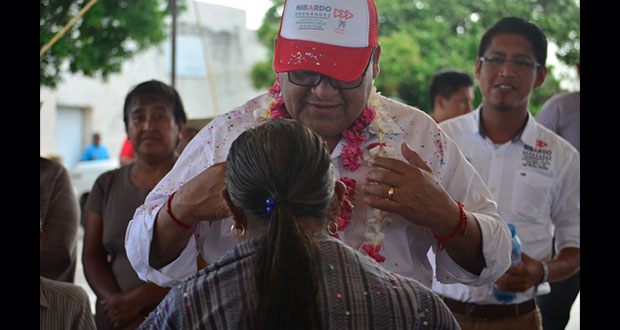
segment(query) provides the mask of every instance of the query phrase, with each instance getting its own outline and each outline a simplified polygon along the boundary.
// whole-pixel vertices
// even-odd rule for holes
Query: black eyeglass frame
[[[519,67],[539,68],[543,66],[539,63],[534,61],[528,60],[530,59],[526,60],[513,59],[509,60],[505,58],[501,57],[491,56],[481,56],[483,57],[479,57],[480,61],[491,64],[492,65],[500,64],[501,66],[505,65],[508,61],[512,62],[512,65],[515,65],[515,60],[520,61],[522,61],[522,63],[516,66]]]
[[[315,83],[311,85],[303,84],[296,82],[291,79],[291,73],[296,71],[291,71],[287,72],[288,80],[293,84],[298,86],[310,88],[318,86],[321,82],[324,77],[326,77],[331,85],[334,89],[345,90],[354,89],[359,88],[362,84],[368,68],[373,59],[374,53],[376,46],[372,49],[370,58],[364,71],[356,80],[359,79],[359,83],[355,86],[349,87],[340,87],[335,85],[334,82],[335,81],[347,83],[355,82],[355,80],[351,81],[352,82],[347,82],[333,78],[329,76],[317,72],[302,70],[298,71],[306,72],[318,75],[319,79]]]

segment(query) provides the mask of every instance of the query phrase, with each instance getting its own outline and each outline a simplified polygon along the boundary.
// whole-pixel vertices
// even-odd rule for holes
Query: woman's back
[[[386,271],[373,260],[349,247],[340,241],[327,235],[315,233],[320,249],[317,260],[320,274],[317,299],[318,323],[322,329],[460,329],[443,302],[438,296],[418,282]],[[256,307],[257,299],[254,277],[254,266],[259,239],[252,239],[238,245],[217,261],[182,284],[173,288],[169,294],[140,327],[144,329],[167,329],[171,328],[188,329],[253,329],[252,312]]]

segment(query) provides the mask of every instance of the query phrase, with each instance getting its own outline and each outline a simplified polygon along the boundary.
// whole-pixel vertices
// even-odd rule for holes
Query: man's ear
[[[230,198],[228,191],[224,188],[221,192],[221,195],[225,202],[232,215],[235,222],[235,224],[242,224],[246,225],[243,223],[244,217],[244,213],[243,209],[233,204]]]
[[[373,79],[376,79],[378,76],[380,71],[379,62],[380,55],[381,51],[381,47],[379,43],[376,47],[376,48],[374,51],[374,55],[371,54],[372,57],[373,55],[373,64],[372,62],[373,68]]]
[[[537,89],[538,88],[543,84],[547,74],[547,68],[545,67],[541,67],[543,68],[539,68],[537,72],[535,84],[533,89]]]
[[[444,104],[446,101],[446,99],[441,94],[437,94],[435,97],[434,104],[434,110],[443,110],[444,108]]]

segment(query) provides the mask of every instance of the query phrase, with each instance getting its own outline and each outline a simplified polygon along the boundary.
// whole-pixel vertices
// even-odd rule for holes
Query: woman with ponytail
[[[269,121],[244,132],[232,143],[226,162],[226,181],[222,195],[234,219],[230,232],[240,242],[225,255],[181,284],[175,287],[142,325],[141,329],[416,329],[458,329],[458,325],[445,305],[433,292],[416,281],[387,271],[374,260],[329,235],[337,232],[336,223],[345,194],[345,185],[335,179],[329,153],[323,139],[297,121],[281,119]]]

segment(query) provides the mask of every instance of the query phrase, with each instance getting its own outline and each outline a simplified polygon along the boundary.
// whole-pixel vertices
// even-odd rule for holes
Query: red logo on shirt
[[[541,140],[537,140],[536,142],[536,146],[540,148],[543,148],[547,146],[548,144]]]

